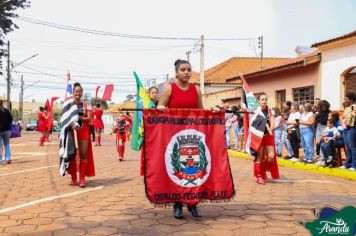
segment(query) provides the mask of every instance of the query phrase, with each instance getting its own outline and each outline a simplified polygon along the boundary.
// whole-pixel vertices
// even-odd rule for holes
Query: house
[[[331,108],[333,110],[342,110],[344,97],[347,92],[356,92],[356,31],[331,39],[313,44],[312,47],[315,47],[319,49],[322,55],[320,67],[320,98],[324,99],[330,102]]]
[[[229,64],[223,74],[218,70],[213,71],[218,79],[212,80],[214,82],[238,85],[224,90],[218,90],[208,93],[203,96],[203,102],[205,107],[210,107],[222,103],[227,102],[231,105],[237,105],[241,103],[241,82],[240,73],[242,73],[249,84],[253,92],[257,95],[264,92],[270,97],[269,102],[269,106],[279,106],[287,100],[296,100],[302,102],[313,102],[314,98],[314,88],[318,86],[317,80],[318,76],[318,64],[320,60],[320,51],[314,51],[295,58],[263,58],[263,67],[261,69],[260,58],[235,58],[235,63],[224,63]],[[206,77],[209,78],[209,72]]]
[[[263,58],[261,66],[261,58],[257,57],[233,57],[209,69],[204,72],[205,90],[205,94],[216,93],[216,92],[229,90],[237,88],[241,86],[241,81],[226,81],[238,72],[245,73],[250,71],[257,70],[263,66],[269,66],[281,62],[288,60],[288,58]],[[200,73],[193,73],[191,78],[191,82],[198,85],[200,84]]]
[[[248,83],[252,91],[257,95],[263,92],[267,94],[269,98],[268,103],[269,107],[280,107],[287,100],[301,104],[308,102],[313,104],[315,98],[319,98],[324,99],[330,102],[332,110],[343,110],[342,104],[346,93],[351,91],[356,92],[356,30],[348,34],[321,42],[313,44],[309,49],[297,47],[298,57],[286,59],[274,64],[266,65],[262,68],[243,71],[236,66],[231,69],[230,73],[218,82],[225,82],[225,84],[240,83],[241,79],[239,73],[241,72]],[[207,108],[221,101],[233,104],[240,104],[241,98],[241,87],[238,87],[210,93],[203,96],[204,104]]]

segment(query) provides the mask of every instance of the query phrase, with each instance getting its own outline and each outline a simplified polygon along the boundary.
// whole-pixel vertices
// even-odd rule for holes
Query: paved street
[[[143,179],[139,174],[139,153],[126,149],[126,162],[117,162],[114,144],[114,136],[104,135],[102,147],[93,147],[95,155],[96,177],[88,179],[86,188],[69,186],[70,176],[60,177],[58,170],[58,138],[52,135],[53,141],[42,147],[37,146],[38,134],[25,133],[22,138],[12,140],[13,164],[0,166],[0,235],[131,235],[280,235],[309,235],[308,231],[297,222],[314,219],[312,210],[328,205],[338,208],[356,204],[356,182],[309,172],[281,167],[280,170],[282,177],[281,181],[263,186],[256,184],[252,174],[252,165],[250,161],[234,158],[230,159],[237,194],[233,201],[219,204],[205,203],[199,204],[203,218],[195,219],[184,209],[185,220],[177,220],[172,217],[172,207],[156,208],[149,203],[145,196]]]

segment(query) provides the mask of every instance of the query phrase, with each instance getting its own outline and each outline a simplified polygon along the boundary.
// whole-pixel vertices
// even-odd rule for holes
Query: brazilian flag
[[[132,134],[131,147],[132,149],[138,151],[140,150],[143,143],[144,135],[143,113],[142,111],[135,111],[134,116],[132,129],[131,136]],[[136,80],[137,93],[136,94],[136,108],[138,109],[149,108],[155,108],[155,106],[142,84],[136,72],[133,72],[134,76]]]

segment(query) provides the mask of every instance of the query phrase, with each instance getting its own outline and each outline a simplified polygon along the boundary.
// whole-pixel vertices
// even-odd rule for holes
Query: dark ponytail
[[[190,62],[186,60],[183,60],[179,59],[177,60],[176,60],[174,64],[175,68],[176,73],[177,72],[181,64],[189,64],[187,65],[191,66]]]

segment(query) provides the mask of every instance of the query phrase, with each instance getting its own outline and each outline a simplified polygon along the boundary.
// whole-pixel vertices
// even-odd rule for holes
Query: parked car
[[[37,120],[29,120],[26,124],[26,131],[32,131],[36,130],[37,126]]]
[[[54,126],[52,131],[55,132],[60,132],[61,126],[60,124],[56,124],[58,125]]]

